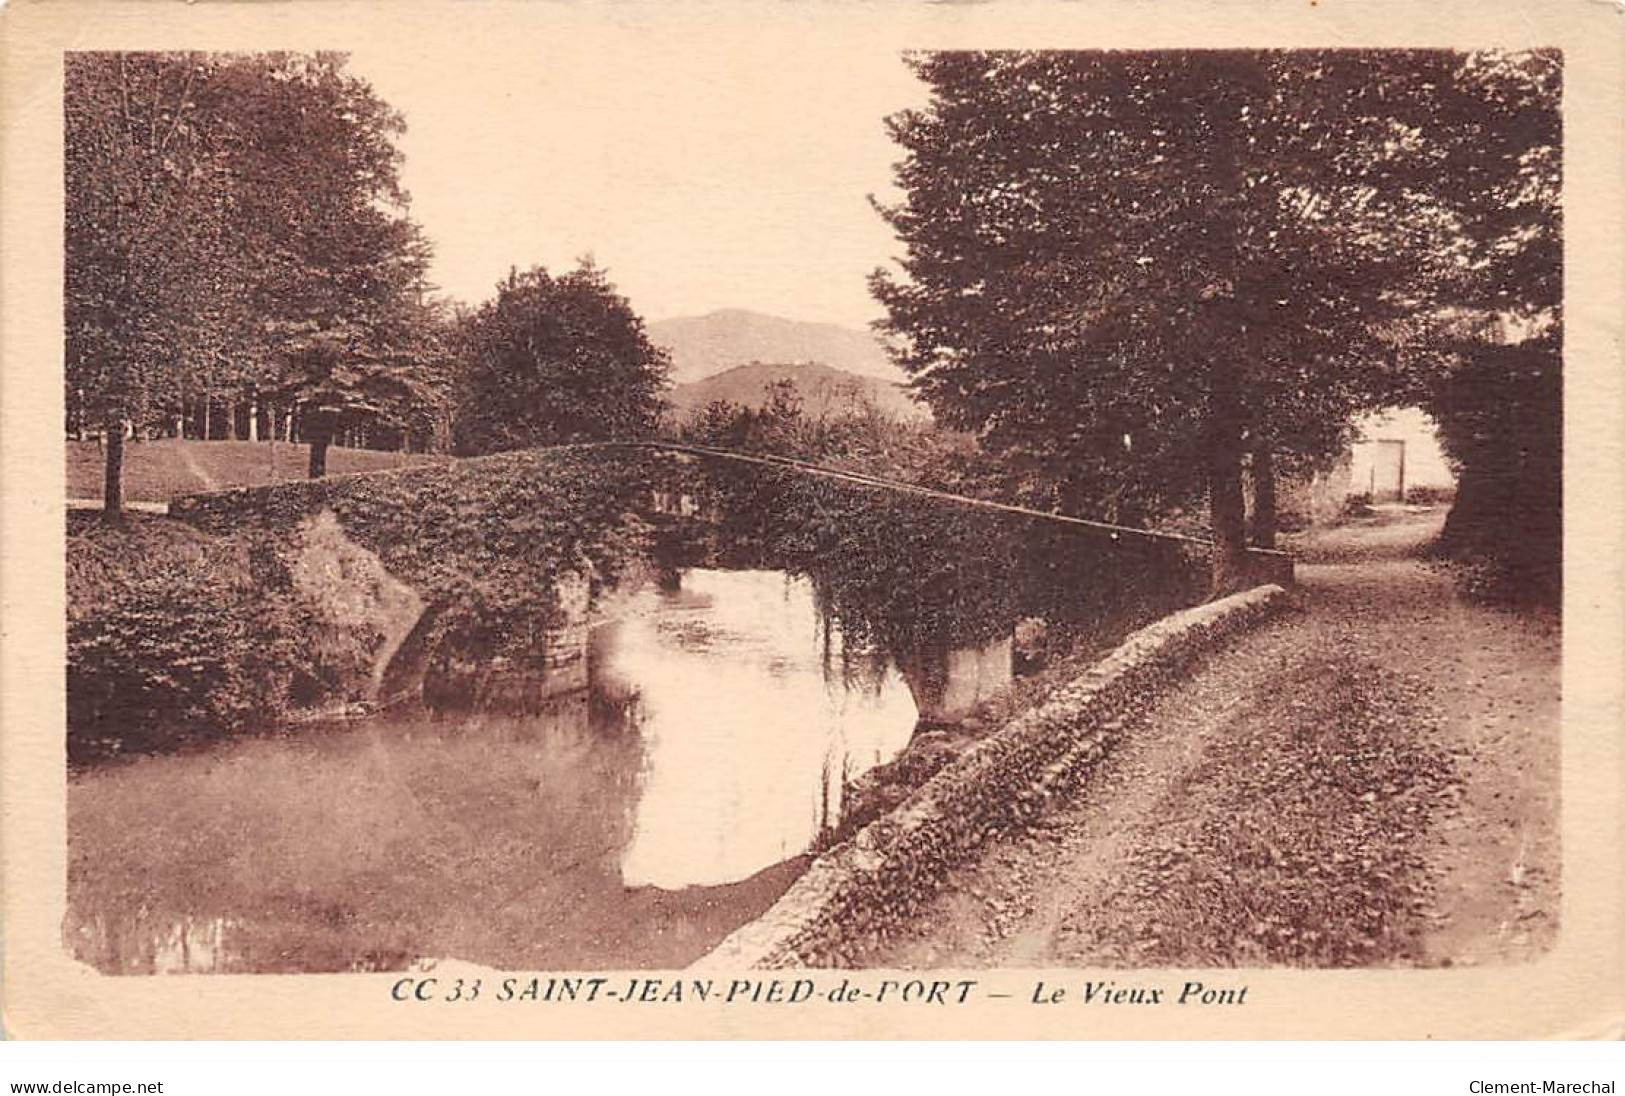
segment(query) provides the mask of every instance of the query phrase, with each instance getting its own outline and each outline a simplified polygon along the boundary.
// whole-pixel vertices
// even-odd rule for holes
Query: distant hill
[[[754,363],[737,366],[700,380],[677,384],[666,396],[674,405],[678,419],[713,401],[724,400],[759,409],[766,402],[769,385],[786,380],[795,384],[806,414],[815,417],[855,409],[864,396],[875,406],[900,418],[926,418],[928,412],[895,383],[816,363],[770,364]]]
[[[878,341],[869,332],[830,324],[802,322],[738,309],[726,309],[700,316],[672,318],[648,325],[650,341],[671,351],[674,384],[696,381],[748,363],[818,363],[865,377],[900,383],[907,378],[890,360]]]

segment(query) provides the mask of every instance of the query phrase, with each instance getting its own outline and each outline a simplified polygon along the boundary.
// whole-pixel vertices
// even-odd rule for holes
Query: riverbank
[[[902,805],[818,858],[807,873],[763,918],[740,929],[701,962],[707,968],[823,966],[861,966],[864,947],[887,939],[936,895],[947,872],[1004,835],[1024,830],[1089,779],[1139,710],[1234,637],[1283,609],[1288,595],[1279,585],[1263,585],[1169,615],[1133,633],[1110,654],[1034,708],[1024,711],[945,766]]]
[[[67,529],[69,757],[76,766],[131,754],[160,753],[257,730],[376,696],[385,660],[429,604],[435,633],[417,639],[432,654],[444,635],[481,657],[535,649],[536,635],[557,616],[560,579],[592,572],[607,577],[643,552],[646,527],[630,513],[630,499],[644,488],[634,473],[575,453],[526,453],[472,462],[441,462],[177,498],[168,517],[133,512],[114,525],[92,512],[69,511]],[[175,443],[178,452],[235,443]]]
[[[862,954],[860,964],[905,967],[1467,964],[1528,960],[1555,939],[1558,907],[1558,620],[1463,603],[1448,573],[1418,558],[1443,521],[1443,510],[1383,515],[1309,538],[1299,570],[1301,609],[1243,638],[1152,704],[1072,802],[953,873],[938,896],[900,931]]]
[[[183,497],[167,519],[135,515],[120,526],[70,515],[70,890],[73,950],[105,969],[196,968],[275,971],[398,966],[416,957],[454,955],[505,966],[678,966],[695,958],[778,897],[862,773],[897,756],[922,718],[936,747],[967,706],[1008,678],[1017,625],[1079,652],[1196,599],[1205,548],[1198,542],[1005,511],[812,469],[651,447],[581,446]],[[1003,824],[1032,775],[1070,748],[1066,719],[1091,719],[1157,685],[1217,622],[1203,605],[1153,658],[1131,641],[1126,671],[1010,746],[978,737],[1039,705],[1045,687],[1076,685],[1065,665],[1013,689],[935,760],[968,760],[981,811],[966,824]],[[620,645],[644,653],[621,686],[594,652],[594,616],[649,582],[676,602],[641,614]],[[338,702],[373,712],[349,726],[290,721]],[[704,666],[660,650],[667,634],[695,647],[734,645]],[[902,795],[930,775],[910,748]],[[673,579],[713,569],[710,584],[685,591]],[[625,829],[635,813],[645,838],[632,843]],[[797,665],[805,689],[786,684]]]

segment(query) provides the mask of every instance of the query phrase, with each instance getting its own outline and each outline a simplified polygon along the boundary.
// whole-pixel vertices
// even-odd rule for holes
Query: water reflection
[[[118,919],[100,915],[72,924],[69,941],[78,956],[99,967],[151,974],[199,973],[228,972],[232,953],[225,939],[231,924],[223,917],[202,918]]]
[[[903,749],[918,717],[910,691],[897,670],[878,653],[845,649],[840,636],[826,630],[809,581],[772,572],[693,570],[675,593],[646,588],[628,602],[620,619],[609,627],[593,673],[606,692],[635,691],[639,699],[634,719],[646,752],[646,773],[632,842],[621,859],[622,876],[629,886],[648,884],[667,888],[732,882],[803,851],[838,818],[845,784]]]
[[[399,969],[417,958],[453,956],[504,967],[675,967],[691,961],[771,903],[805,866],[801,855],[838,815],[846,782],[903,749],[917,720],[912,696],[894,667],[874,653],[849,648],[825,628],[809,584],[777,573],[693,570],[673,589],[650,586],[609,600],[581,655],[552,678],[529,683],[534,702],[503,712],[393,712],[358,723],[300,728],[283,737],[230,742],[205,753],[145,758],[78,774],[69,788],[70,878],[66,940],[74,954],[103,970],[130,973]],[[527,684],[510,674],[508,694]]]

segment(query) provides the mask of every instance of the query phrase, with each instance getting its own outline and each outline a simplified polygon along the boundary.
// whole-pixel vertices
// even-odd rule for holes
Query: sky
[[[405,116],[403,179],[412,196],[412,213],[436,245],[432,278],[445,294],[472,304],[486,299],[511,266],[565,269],[589,252],[648,321],[733,307],[861,328],[882,314],[864,284],[867,273],[901,249],[867,198],[895,199],[891,166],[901,155],[884,131],[884,116],[925,100],[925,90],[892,47],[798,34],[793,23],[742,42],[697,25],[640,26],[602,21],[568,34],[491,36],[459,42],[456,51],[395,38],[376,48],[352,47],[350,67]]]

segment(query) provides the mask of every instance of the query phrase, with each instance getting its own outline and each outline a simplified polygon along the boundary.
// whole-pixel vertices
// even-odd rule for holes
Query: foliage
[[[1008,633],[1019,615],[1036,615],[1083,630],[1194,600],[1189,551],[1177,540],[1148,537],[1122,542],[1094,533],[969,508],[924,496],[718,459],[685,488],[699,497],[717,525],[717,539],[737,565],[777,567],[813,577],[831,614],[850,634],[877,636],[894,652],[979,642]],[[866,402],[850,413],[808,417],[791,385],[775,390],[760,410],[718,402],[697,410],[681,428],[678,441],[792,458],[988,501],[1044,502],[1022,494],[1035,486],[979,453],[972,439],[927,422],[903,421]]]
[[[1429,484],[1407,486],[1404,502],[1410,505],[1421,506],[1432,506],[1451,501],[1456,493],[1453,488]]]
[[[362,79],[346,74],[339,54],[70,53],[65,85],[67,390],[69,404],[110,427],[178,416],[190,395],[237,394],[302,406],[308,439],[322,446],[334,427],[361,419],[419,431],[444,398],[447,359],[439,333],[445,322],[425,299],[428,246],[407,216],[394,141],[405,126]],[[110,448],[108,475],[118,477],[117,457]]]
[[[1473,55],[1458,84],[1441,95],[1440,112],[1454,122],[1438,153],[1439,188],[1461,230],[1455,242],[1438,254],[1439,308],[1414,336],[1409,349],[1425,362],[1416,396],[1440,424],[1443,446],[1460,470],[1458,491],[1440,545],[1450,555],[1484,564],[1470,569],[1500,599],[1559,601],[1562,559],[1562,371],[1561,60],[1554,51]]]
[[[649,342],[642,321],[615,291],[603,271],[585,259],[575,270],[556,278],[539,266],[522,273],[515,271],[497,287],[497,295],[461,324],[459,347],[463,365],[454,435],[459,453],[487,453],[529,446],[652,435],[658,420],[668,367],[666,354]]]
[[[637,459],[617,464],[573,454],[524,454],[188,498],[175,506],[192,524],[143,517],[124,532],[93,527],[69,539],[70,735],[76,758],[157,749],[273,723],[287,710],[342,698],[367,668],[375,636],[328,627],[322,606],[306,604],[290,586],[288,554],[296,548],[291,532],[304,518],[330,506],[347,532],[435,607],[433,643],[453,642],[471,657],[531,651],[554,620],[556,581],[569,571],[612,582],[645,554],[646,525],[633,510],[646,495]]]
[[[242,227],[234,241],[258,266],[243,282],[252,329],[275,366],[260,387],[302,408],[305,431],[315,441],[350,422],[382,422],[401,428],[416,425],[445,401],[449,362],[442,336],[446,321],[437,308],[425,302],[429,247],[418,226],[405,215],[407,198],[399,179],[400,154],[394,142],[406,128],[400,115],[379,99],[364,80],[345,73],[343,56],[275,54],[243,58],[223,72],[235,119],[246,119],[241,141],[232,147],[231,167]]]
[[[675,432],[676,441],[743,452],[771,454],[970,496],[1005,500],[1020,499],[998,465],[985,459],[970,436],[946,430],[928,421],[905,419],[879,406],[865,394],[856,392],[846,409],[810,415],[793,380],[771,384],[767,399],[759,409],[728,401],[715,401],[694,410]]]
[[[1424,256],[1483,226],[1467,223],[1440,197],[1438,152],[1502,121],[1476,115],[1471,55],[1406,51],[961,52],[922,54],[912,64],[933,91],[930,106],[891,118],[891,132],[906,154],[896,173],[906,199],[881,211],[907,248],[900,276],[880,270],[872,280],[900,361],[942,422],[973,431],[1015,471],[1053,488],[1057,508],[1134,523],[1207,494],[1218,552],[1214,582],[1222,587],[1242,545],[1241,457],[1248,449],[1313,461],[1340,447],[1352,413],[1396,400],[1411,384],[1394,328],[1419,308]]]
[[[285,565],[274,549],[235,538],[188,533],[161,519],[141,519],[127,533],[90,526],[69,537],[68,736],[69,758],[77,764],[119,754],[164,750],[274,723],[297,699],[335,696],[353,676],[353,642],[342,637],[319,645],[309,641],[319,610],[291,595]]]
[[[64,100],[66,373],[70,404],[83,404],[98,424],[143,417],[154,400],[175,394],[175,349],[188,341],[187,332],[208,322],[210,297],[228,215],[216,134],[198,120],[199,86],[210,78],[214,64],[198,55],[71,53],[66,54]]]
[[[679,538],[656,541],[668,564],[774,568],[811,577],[831,620],[850,638],[875,641],[901,662],[926,652],[979,644],[1010,633],[1019,617],[1035,615],[1066,626],[1069,634],[1093,630],[1193,601],[1199,594],[1189,545],[1175,538],[1151,536],[1118,539],[1097,528],[1063,526],[948,502],[926,495],[811,473],[797,468],[706,457],[696,465],[654,465],[666,494],[692,497],[710,534],[710,547],[696,553],[692,543]]]
[[[848,635],[874,635],[899,662],[916,652],[983,642],[1009,633],[1020,610],[1019,531],[990,514],[946,505],[935,499],[798,474],[785,474],[770,515],[767,556],[778,568],[811,576]],[[711,476],[724,474],[713,466]]]
[[[1017,618],[1033,615],[1084,628],[1137,620],[1196,597],[1195,560],[1175,538],[1113,538],[1098,530],[1062,528],[778,465],[688,456],[652,448],[612,446],[516,452],[458,462],[186,497],[173,504],[175,518],[136,520],[124,534],[93,524],[70,539],[70,736],[85,757],[113,742],[125,749],[157,749],[274,720],[284,710],[338,698],[369,664],[376,636],[334,637],[320,606],[304,604],[288,577],[294,530],[311,515],[330,509],[346,533],[429,603],[425,647],[470,659],[533,653],[558,620],[556,590],[566,574],[610,585],[653,564],[767,567],[811,576],[831,619],[854,643],[873,642],[899,660],[1008,635]],[[673,518],[652,505],[657,493],[695,500],[704,538],[674,536]]]
[[[647,541],[647,485],[639,459],[611,459],[591,451],[528,451],[443,464],[189,498],[172,508],[173,513],[210,532],[241,528],[245,534],[279,539],[306,517],[330,508],[348,535],[378,556],[385,568],[436,607],[441,634],[458,634],[489,653],[530,650],[540,631],[552,625],[557,580],[569,572],[611,582],[642,557]]]

